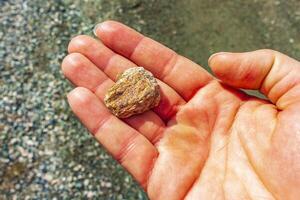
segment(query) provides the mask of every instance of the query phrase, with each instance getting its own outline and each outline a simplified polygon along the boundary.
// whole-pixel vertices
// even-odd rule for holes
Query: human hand
[[[62,63],[62,70],[66,77],[78,87],[68,94],[69,104],[76,115],[95,137],[112,155],[140,184],[148,194],[149,198],[157,200],[202,199],[300,199],[300,63],[280,53],[270,50],[262,50],[246,53],[220,53],[210,57],[209,64],[218,79],[208,73],[198,65],[156,42],[117,22],[107,21],[98,26],[94,31],[102,42],[84,35],[74,37],[68,47],[69,54]],[[104,95],[108,88],[112,86],[118,74],[127,68],[140,65],[153,73],[159,81],[162,97],[160,105],[151,111],[122,120],[112,115],[103,104]],[[247,95],[238,89],[242,88],[259,90],[268,97],[268,101]]]

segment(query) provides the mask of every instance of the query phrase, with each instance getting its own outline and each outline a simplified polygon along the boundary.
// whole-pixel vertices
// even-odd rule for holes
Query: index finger
[[[172,50],[155,41],[120,23],[113,21],[106,21],[96,26],[95,33],[103,43],[114,51],[128,58],[138,65],[144,67],[153,73],[158,78],[170,86],[180,94],[185,100],[189,100],[197,91],[199,89],[208,83],[208,82],[214,78],[204,69],[195,63],[184,57],[177,54]]]

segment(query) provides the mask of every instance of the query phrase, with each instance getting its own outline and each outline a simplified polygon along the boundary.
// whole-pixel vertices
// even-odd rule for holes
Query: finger
[[[125,167],[140,184],[145,187],[148,178],[148,174],[152,167],[153,161],[158,155],[156,148],[143,136],[110,113],[103,104],[92,92],[85,88],[78,87],[68,94],[68,101],[73,111],[85,126],[93,133],[95,137],[112,155],[115,159],[119,161],[122,166]]]
[[[271,50],[259,50],[257,51],[242,53],[221,53],[213,55],[209,60],[209,64],[216,76],[229,85],[239,88],[252,89],[258,89],[270,99],[279,109],[283,109],[290,105],[300,101],[300,88],[299,84],[300,80],[300,63],[297,61],[281,53]]]
[[[107,76],[113,80],[116,80],[117,75],[127,69],[131,67],[135,67],[136,65],[127,59],[113,52],[108,48],[102,44],[98,41],[88,36],[80,35],[71,40],[68,48],[70,53],[74,53],[75,52],[83,54],[85,56],[107,75]],[[179,95],[170,87],[164,83],[158,80],[158,84],[160,85],[161,93],[161,100],[159,105],[153,109],[165,122],[169,121],[176,113],[179,106],[185,104],[184,99]]]
[[[95,34],[100,38],[103,43],[114,51],[128,58],[138,65],[142,66],[149,70],[158,78],[176,90],[185,100],[189,100],[196,92],[200,88],[207,84],[212,78],[210,74],[198,65],[188,59],[176,54],[174,51],[151,39],[120,23],[113,21],[107,21],[95,27]]]
[[[99,98],[103,102],[106,91],[115,83],[110,79],[89,60],[81,54],[77,53],[72,53],[65,57],[62,63],[62,70],[65,76],[72,82],[77,86],[84,87],[94,92]],[[163,121],[152,111],[148,111],[148,112],[125,119],[124,121],[146,137],[150,142],[155,143],[162,136],[165,126]]]

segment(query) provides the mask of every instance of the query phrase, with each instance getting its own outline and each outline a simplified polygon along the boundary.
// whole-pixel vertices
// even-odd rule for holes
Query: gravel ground
[[[28,1],[17,0],[12,1],[0,1],[0,59],[1,83],[0,92],[1,96],[0,107],[0,199],[81,199],[85,198],[110,199],[145,199],[143,193],[132,180],[90,136],[70,111],[65,98],[67,93],[72,87],[63,77],[60,71],[60,62],[66,54],[66,46],[72,36],[80,33],[91,34],[95,22],[102,21],[102,17],[113,17],[114,13],[108,12],[93,19],[86,16],[85,11],[77,9],[81,7],[82,1],[40,1],[36,0]],[[99,12],[103,9],[112,10],[113,2],[99,0],[87,4],[84,8]]]
[[[274,48],[300,59],[300,4],[298,0],[281,1],[265,0],[258,1],[230,0],[189,0],[185,1],[177,0],[164,1],[152,0],[60,0],[54,1],[32,0],[0,0],[0,189],[0,199],[147,199],[144,193],[123,169],[95,142],[70,111],[66,101],[66,94],[73,87],[63,77],[60,71],[60,62],[66,54],[66,46],[72,36],[79,34],[91,34],[95,24],[106,19],[118,19],[155,38],[206,67],[209,54],[221,50],[249,50],[261,48]]]

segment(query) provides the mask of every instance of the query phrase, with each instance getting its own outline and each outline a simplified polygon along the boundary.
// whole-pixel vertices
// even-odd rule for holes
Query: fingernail
[[[71,97],[73,90],[69,91],[66,95],[67,99],[69,100],[70,96]]]
[[[227,53],[225,52],[217,52],[219,53],[215,53],[210,56],[208,60],[208,63],[210,63],[213,58],[220,55]]]
[[[99,23],[95,25],[93,31],[94,35],[97,36],[96,30],[101,26],[101,23]]]
[[[97,29],[100,28],[101,28],[102,31],[110,31],[112,27],[110,25],[109,21],[107,21],[99,23],[95,26],[93,31],[96,36],[97,36]]]

